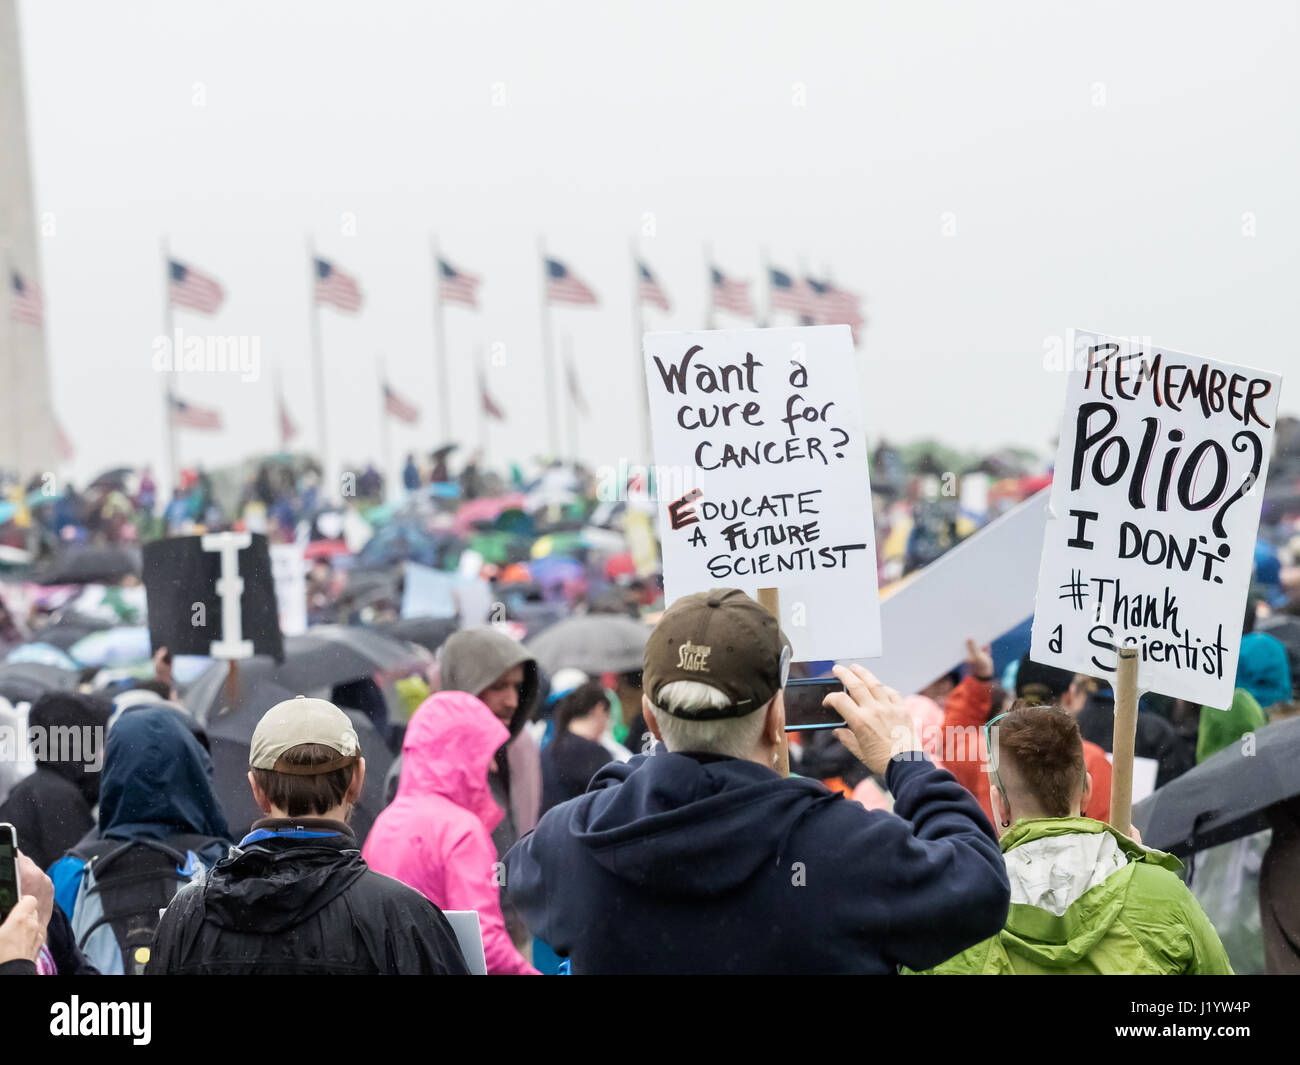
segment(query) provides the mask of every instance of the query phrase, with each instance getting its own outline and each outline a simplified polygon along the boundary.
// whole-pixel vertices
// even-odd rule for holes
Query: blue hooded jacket
[[[208,754],[187,727],[175,708],[145,706],[125,711],[108,729],[99,799],[99,826],[96,838],[126,840],[152,839],[165,842],[178,835],[205,836],[212,841],[196,853],[208,868],[225,856],[232,839],[222,810],[212,787],[212,763]],[[84,864],[80,858],[71,853],[54,864],[49,871],[60,906],[71,918]]]
[[[586,794],[552,808],[505,856],[507,894],[533,933],[570,960],[572,973],[894,973],[899,965],[933,965],[1000,931],[1008,912],[1010,886],[994,832],[973,797],[948,773],[924,759],[891,761],[885,779],[896,800],[895,814],[867,810],[810,779],[785,778],[754,762],[710,755],[670,754],[659,744],[654,753],[607,766],[595,775]]]

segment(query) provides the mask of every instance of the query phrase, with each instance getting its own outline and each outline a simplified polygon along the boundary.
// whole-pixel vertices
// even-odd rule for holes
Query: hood
[[[38,697],[28,713],[27,728],[40,727],[46,743],[33,746],[34,761],[41,767],[60,776],[76,786],[91,807],[98,801],[101,772],[89,770],[88,765],[104,754],[99,747],[105,740],[104,732],[112,710],[112,703],[100,697],[70,692],[48,692]],[[75,760],[56,757],[75,752],[83,756]],[[72,752],[60,736],[76,742]],[[57,729],[75,729],[76,733],[58,733]]]
[[[403,742],[403,763],[396,801],[432,795],[440,796],[475,814],[491,833],[505,814],[492,798],[488,778],[489,766],[498,749],[510,739],[508,730],[478,697],[459,691],[444,691],[430,697],[418,709],[408,725]]]
[[[443,645],[440,652],[441,690],[464,692],[477,696],[515,665],[522,665],[524,676],[520,691],[519,704],[508,728],[511,738],[521,730],[533,708],[539,690],[537,663],[521,643],[491,628],[476,628],[455,633]]]
[[[176,834],[194,834],[230,840],[226,819],[212,787],[212,764],[209,755],[200,745],[175,709],[162,706],[137,708],[120,716],[108,733],[100,793],[99,829],[102,837],[126,839],[149,838],[161,840]]]
[[[206,916],[224,929],[246,933],[277,934],[307,921],[365,874],[367,868],[353,836],[342,835],[320,840],[272,840],[233,850],[229,859],[217,864],[203,886]]]
[[[1235,743],[1248,733],[1263,727],[1267,722],[1267,718],[1255,697],[1245,688],[1239,687],[1234,690],[1231,706],[1226,711],[1203,705],[1199,717],[1199,725],[1196,738],[1196,760],[1198,764],[1219,751]]]
[[[1019,820],[1001,839],[1011,890],[1011,905],[1000,943],[1009,954],[1020,955],[1045,968],[1069,967],[1090,953],[1111,929],[1123,909],[1135,865],[1143,861],[1178,872],[1182,862],[1172,856],[1145,848],[1101,822],[1081,817]]]
[[[1285,647],[1277,638],[1266,633],[1252,633],[1242,637],[1236,681],[1236,685],[1249,691],[1263,708],[1268,708],[1279,702],[1289,701],[1292,697],[1292,681]]]
[[[585,797],[555,809],[567,813],[567,824],[556,818],[547,832],[573,836],[607,872],[655,895],[680,899],[714,898],[740,887],[761,868],[779,862],[790,835],[804,817],[825,803],[845,801],[814,781],[796,777],[782,778],[769,768],[741,759],[671,754],[659,749],[658,754],[637,756],[627,763],[613,763],[596,773]]]

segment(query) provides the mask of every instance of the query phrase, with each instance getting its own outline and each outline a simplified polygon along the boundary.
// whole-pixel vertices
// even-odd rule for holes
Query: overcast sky
[[[272,371],[279,368],[306,443],[316,440],[310,361],[307,241],[362,282],[367,306],[357,317],[321,312],[335,459],[380,457],[377,357],[385,357],[392,385],[425,411],[424,429],[393,426],[394,452],[435,443],[430,233],[453,263],[483,278],[482,310],[447,309],[457,435],[477,434],[473,346],[505,345],[489,382],[510,421],[491,430],[493,460],[544,448],[537,239],[598,291],[600,307],[554,309],[557,344],[570,338],[592,414],[580,424],[580,452],[593,465],[641,455],[629,242],[651,221],[639,248],[674,303],[670,314],[646,310],[650,330],[704,326],[706,243],[722,270],[758,282],[764,249],[774,265],[822,272],[864,295],[869,322],[858,359],[870,434],[903,441],[931,434],[961,447],[1030,446],[1046,456],[1062,410],[1064,378],[1043,370],[1044,345],[1072,324],[1283,373],[1282,410],[1300,411],[1295,315],[1300,282],[1300,79],[1296,3],[847,3],[661,2],[647,5],[483,3],[22,1],[19,8],[37,209],[54,223],[40,248],[55,406],[77,449],[76,476],[158,455],[163,443],[161,386],[150,362],[164,316],[160,243],[225,285],[228,300],[215,319],[177,312],[182,328],[261,338],[261,379],[189,377],[178,393],[223,411],[226,432],[181,434],[181,460],[217,465],[276,444]]]

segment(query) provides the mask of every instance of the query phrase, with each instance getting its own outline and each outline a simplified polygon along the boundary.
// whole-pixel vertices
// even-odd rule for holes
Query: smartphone
[[[784,689],[785,731],[805,731],[846,727],[843,719],[836,710],[823,705],[824,698],[830,693],[844,690],[842,682],[834,678],[798,679],[789,681]]]
[[[21,898],[21,887],[18,868],[17,835],[13,825],[6,823],[0,823],[0,922],[5,919]]]

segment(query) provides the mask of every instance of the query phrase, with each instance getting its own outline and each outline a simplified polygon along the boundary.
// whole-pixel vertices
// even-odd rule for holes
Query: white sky
[[[867,326],[859,371],[871,434],[902,441],[930,434],[965,448],[1020,443],[1046,454],[1062,409],[1065,380],[1042,369],[1045,340],[1075,325],[1290,374],[1300,366],[1293,329],[1300,275],[1297,3],[848,3],[658,2],[650,5],[477,3],[22,1],[20,15],[37,206],[55,225],[40,247],[56,411],[76,444],[75,476],[159,455],[163,441],[161,387],[150,360],[163,320],[160,245],[224,283],[228,303],[213,320],[178,311],[182,328],[261,338],[261,379],[189,378],[179,394],[223,410],[225,433],[182,433],[181,460],[218,465],[276,443],[271,370],[279,366],[306,443],[316,440],[309,360],[307,240],[362,282],[368,305],[355,319],[323,311],[334,459],[357,461],[381,454],[375,358],[384,355],[392,383],[425,411],[425,430],[393,426],[394,456],[436,443],[429,233],[453,263],[484,278],[482,311],[448,308],[456,432],[473,440],[477,423],[472,347],[504,343],[507,359],[489,381],[511,420],[492,431],[492,460],[544,448],[537,238],[598,291],[601,307],[555,309],[557,341],[570,335],[592,413],[580,426],[580,452],[594,465],[641,457],[629,242],[652,213],[656,232],[640,248],[674,302],[672,313],[645,312],[649,330],[703,326],[706,241],[722,270],[758,281],[763,247],[775,265],[825,272],[866,296]],[[1282,410],[1300,410],[1300,382],[1283,382]],[[356,236],[339,230],[345,211],[356,215]]]

